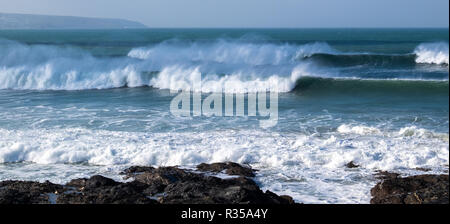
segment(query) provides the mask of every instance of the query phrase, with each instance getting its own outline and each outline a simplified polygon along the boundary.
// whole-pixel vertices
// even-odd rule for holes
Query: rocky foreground
[[[254,170],[235,163],[216,163],[214,164],[199,164],[196,171],[186,170],[175,167],[163,167],[159,168],[147,167],[130,167],[123,172],[125,179],[134,178],[132,182],[117,182],[113,180],[99,175],[86,179],[75,179],[64,185],[55,184],[48,182],[43,183],[22,181],[6,181],[0,182],[0,204],[173,204],[186,203],[193,204],[197,203],[204,204],[294,204],[293,198],[286,196],[279,196],[269,191],[263,192],[251,178],[255,176]],[[235,177],[222,179],[212,175],[219,173],[224,173]]]
[[[371,202],[373,204],[449,204],[449,175],[421,175],[406,177],[400,177],[400,174],[385,172],[380,172],[377,176],[381,181],[376,186],[371,189],[371,193],[372,197]]]
[[[90,178],[75,179],[63,185],[55,184],[49,182],[9,181],[0,182],[0,204],[295,204],[291,196],[279,196],[269,191],[263,192],[252,179],[255,175],[255,170],[235,163],[228,162],[226,163],[202,164],[198,165],[196,170],[188,170],[175,167],[162,167],[158,168],[133,166],[123,171],[124,179],[133,180],[129,182],[117,182],[111,179],[97,175]],[[376,176],[381,180],[371,191],[372,197],[371,204],[449,204],[449,182],[448,175],[423,175],[407,177],[402,177],[398,174],[385,172],[381,172]],[[231,175],[226,178],[215,177],[216,174],[224,174]],[[352,164],[351,168],[358,167]]]

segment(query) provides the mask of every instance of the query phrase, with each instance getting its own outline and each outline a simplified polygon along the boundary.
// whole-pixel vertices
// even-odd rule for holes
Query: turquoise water
[[[180,165],[189,167],[202,162],[232,161],[249,164],[261,170],[257,180],[264,189],[291,195],[299,202],[314,203],[367,203],[370,199],[369,191],[375,182],[371,175],[375,170],[391,170],[408,174],[418,173],[416,167],[426,167],[437,173],[445,172],[449,156],[448,138],[449,132],[448,29],[162,29],[142,30],[0,31],[0,179],[49,180],[62,183],[76,177],[101,174],[117,178],[121,168],[131,165]],[[263,116],[216,116],[176,117],[169,110],[171,100],[176,96],[168,90],[184,90],[191,87],[191,78],[202,81],[202,86],[194,89],[204,99],[213,92],[250,93],[269,90],[278,94],[278,119],[275,127],[260,128],[260,121],[268,118]],[[343,166],[350,161],[360,164],[361,168],[350,170]]]

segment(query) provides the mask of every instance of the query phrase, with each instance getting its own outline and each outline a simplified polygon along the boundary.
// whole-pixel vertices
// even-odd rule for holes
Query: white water
[[[77,49],[48,46],[26,46],[18,43],[10,42],[2,49],[3,53],[0,57],[0,89],[70,90],[99,89],[122,87],[152,86],[163,89],[191,89],[192,78],[203,81],[204,86],[194,90],[210,92],[220,92],[230,86],[234,88],[233,92],[261,91],[269,89],[275,91],[286,92],[292,89],[296,80],[304,71],[306,75],[312,75],[305,70],[306,66],[298,62],[296,58],[320,52],[332,52],[331,48],[326,43],[316,43],[299,46],[264,44],[253,44],[219,40],[211,44],[199,44],[195,43],[186,46],[173,43],[162,43],[150,48],[138,48],[130,51],[127,58],[104,59],[94,57],[87,53]],[[160,75],[152,78],[144,71],[161,71]]]
[[[219,40],[212,43],[195,43],[189,44],[173,42],[164,42],[153,47],[139,48],[134,49],[129,52],[128,56],[145,60],[149,60],[153,63],[165,63],[170,62],[183,63],[188,61],[203,62],[210,62],[230,64],[265,65],[275,65],[292,63],[304,57],[319,53],[328,53],[330,54],[338,52],[325,43],[317,42],[298,46],[285,44],[281,45],[266,43],[249,43],[238,41]]]
[[[438,64],[449,64],[449,48],[448,43],[441,42],[439,43],[427,43],[421,44],[416,48],[414,52],[416,55],[416,61],[417,63]]]
[[[101,89],[128,86],[128,87],[149,86],[164,89],[192,89],[196,91],[213,92],[251,92],[269,90],[281,92],[288,92],[294,88],[296,80],[302,76],[316,76],[337,77],[330,69],[320,68],[313,64],[302,61],[303,57],[318,53],[341,54],[325,43],[314,43],[302,45],[297,45],[262,43],[248,43],[241,41],[218,40],[210,43],[180,43],[176,41],[168,41],[149,47],[131,49],[127,57],[113,58],[102,58],[94,57],[84,50],[67,47],[45,46],[29,46],[13,42],[0,41],[0,89],[67,90]],[[433,43],[419,45],[415,51],[417,63],[432,63],[437,64],[448,63],[448,43]],[[191,80],[202,81],[203,86],[192,87]],[[146,72],[160,71],[160,75],[150,75]]]
[[[290,76],[284,76],[280,74],[274,74],[267,78],[262,78],[256,73],[249,73],[239,72],[232,74],[223,76],[213,75],[204,76],[203,79],[199,67],[190,68],[186,68],[175,66],[163,69],[157,77],[150,80],[150,85],[154,87],[162,89],[181,90],[190,90],[198,92],[215,92],[236,93],[259,92],[268,90],[276,92],[289,92],[294,88],[297,80],[303,76],[319,76],[308,71],[310,67],[308,64],[302,64],[292,68]]]
[[[60,184],[77,177],[84,176],[97,172],[117,175],[121,168],[131,165],[145,165],[166,166],[179,165],[190,166],[205,162],[209,163],[214,162],[231,161],[250,164],[260,170],[257,180],[261,182],[263,187],[279,193],[290,193],[300,202],[331,203],[339,203],[350,202],[367,203],[370,198],[369,190],[375,183],[370,174],[375,170],[413,169],[419,167],[427,167],[438,170],[449,163],[448,133],[436,133],[414,127],[405,127],[397,131],[384,131],[374,127],[343,124],[334,132],[321,136],[300,134],[286,134],[253,130],[229,130],[202,132],[152,133],[92,130],[80,128],[21,130],[12,130],[0,129],[0,163],[21,162],[30,162],[44,166],[58,166],[61,172],[54,177]],[[13,176],[0,167],[3,173],[2,178],[28,179],[30,173],[17,171]],[[351,161],[360,164],[360,168],[349,172],[343,165]],[[87,163],[100,166],[89,166],[82,169],[72,164]],[[104,165],[116,171],[105,171]],[[352,197],[343,197],[345,193],[351,193]],[[53,178],[46,176],[41,180]],[[276,179],[285,181],[272,181]]]

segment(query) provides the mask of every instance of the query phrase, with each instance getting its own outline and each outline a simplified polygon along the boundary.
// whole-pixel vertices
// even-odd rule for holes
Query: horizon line
[[[18,29],[0,29],[1,30],[135,30],[158,29],[449,29],[449,27],[162,27],[164,26],[158,27],[150,27],[144,24],[142,24],[148,27],[142,28],[93,28],[95,29],[87,28],[82,28],[78,29],[70,28],[42,28],[36,29],[32,28]]]

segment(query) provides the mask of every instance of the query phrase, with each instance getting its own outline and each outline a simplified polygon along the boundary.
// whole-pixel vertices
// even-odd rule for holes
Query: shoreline
[[[111,179],[98,175],[87,178],[74,179],[63,185],[55,184],[48,181],[42,183],[31,181],[0,181],[0,204],[295,204],[294,200],[288,196],[279,196],[269,191],[263,192],[252,179],[255,175],[255,170],[235,163],[228,162],[226,163],[200,164],[196,170],[189,170],[176,167],[161,167],[157,168],[140,166],[133,166],[126,169],[121,173],[125,180],[132,178],[132,182],[117,182]],[[214,175],[224,175],[231,175],[226,178],[220,178]]]
[[[119,182],[103,176],[95,175],[88,178],[74,179],[63,185],[49,182],[23,181],[12,180],[0,181],[0,204],[296,204],[292,197],[287,195],[278,195],[268,190],[263,192],[253,179],[257,171],[248,166],[230,162],[225,163],[199,164],[195,170],[172,167],[160,167],[132,166],[120,173],[124,180],[132,180],[128,182]],[[428,174],[404,177],[400,177],[400,174],[380,171],[374,177],[380,180],[371,190],[371,204],[449,204],[449,183],[448,174]],[[350,163],[346,166],[350,168],[358,167],[354,163]]]

